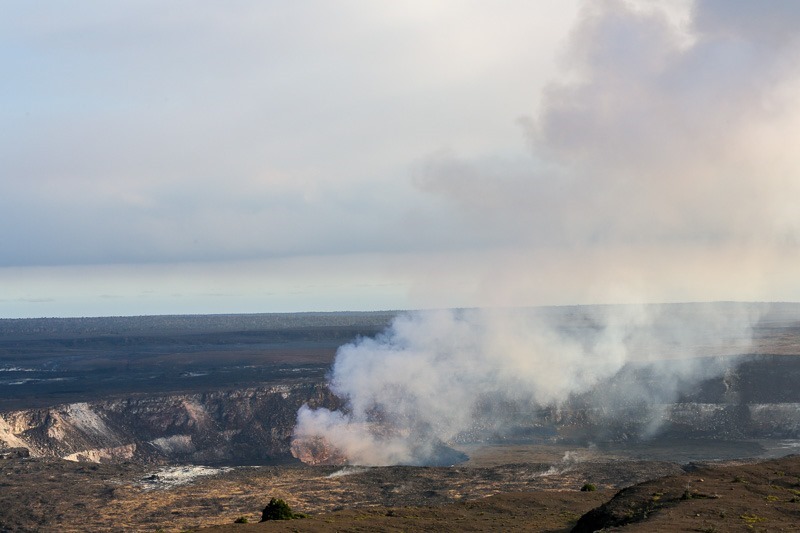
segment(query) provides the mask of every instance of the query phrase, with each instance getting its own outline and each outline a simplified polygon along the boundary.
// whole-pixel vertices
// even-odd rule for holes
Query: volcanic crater
[[[234,520],[256,521],[270,497],[282,498],[311,518],[286,525],[264,524],[260,527],[312,530],[419,529],[568,531],[571,527],[597,527],[580,516],[609,501],[602,527],[637,528],[651,517],[623,520],[618,508],[641,508],[641,497],[658,478],[671,488],[651,488],[675,505],[653,506],[650,514],[663,516],[688,504],[673,493],[678,483],[690,483],[689,494],[717,494],[720,498],[692,498],[704,521],[681,522],[688,530],[731,531],[746,527],[776,530],[790,523],[798,459],[787,456],[800,446],[800,306],[755,304],[760,316],[746,350],[713,348],[696,356],[712,358],[719,372],[679,385],[671,402],[656,406],[635,404],[598,407],[592,400],[597,388],[562,404],[537,406],[535,416],[522,416],[512,409],[506,416],[515,423],[499,426],[482,419],[451,441],[437,444],[438,465],[357,466],[323,441],[291,450],[297,411],[304,405],[332,410],[347,409],[346,400],[333,394],[325,381],[339,346],[355,338],[375,336],[389,326],[396,313],[361,313],[73,319],[0,320],[0,502],[0,531],[196,530],[203,527],[250,528]],[[634,383],[646,387],[657,377],[647,365],[629,365],[599,387],[603,390]],[[587,323],[592,311],[559,308],[544,311],[555,321]],[[726,479],[747,476],[750,485],[733,486],[740,502],[760,507],[741,510],[724,491]],[[716,479],[714,489],[698,488],[698,478]],[[728,510],[712,521],[711,504]],[[634,486],[648,487],[615,496],[618,490]],[[747,523],[748,513],[765,520]],[[638,493],[636,502],[618,503]],[[599,490],[580,491],[588,483]]]

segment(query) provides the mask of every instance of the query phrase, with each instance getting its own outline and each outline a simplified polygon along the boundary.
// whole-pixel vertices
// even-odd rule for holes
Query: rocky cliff
[[[139,395],[118,399],[73,403],[46,408],[12,411],[0,413],[0,448],[28,448],[32,456],[51,456],[81,461],[106,462],[131,460],[139,462],[201,462],[207,464],[268,464],[290,461],[289,442],[297,410],[304,403],[315,406],[335,406],[336,400],[323,385],[311,383],[301,383],[203,393]]]

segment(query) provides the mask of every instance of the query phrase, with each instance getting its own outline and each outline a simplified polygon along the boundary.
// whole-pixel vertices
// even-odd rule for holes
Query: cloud
[[[423,230],[410,238],[403,226],[430,202],[408,184],[409,165],[430,149],[449,143],[480,152],[500,147],[516,134],[509,122],[526,105],[527,91],[552,60],[548,51],[572,13],[562,2],[507,2],[491,10],[458,2],[407,2],[400,6],[376,6],[368,1],[274,5],[240,2],[222,7],[179,2],[167,8],[154,2],[92,3],[79,9],[21,7],[0,26],[9,45],[3,57],[9,80],[0,90],[3,102],[0,158],[7,188],[0,202],[4,265],[39,265],[222,260],[283,256],[427,249],[448,243],[446,237],[429,238]],[[486,98],[501,89],[505,98]]]
[[[794,290],[786,273],[799,251],[800,216],[794,206],[800,192],[800,160],[792,140],[800,133],[800,76],[794,68],[800,52],[800,42],[789,28],[800,19],[793,4],[778,3],[760,11],[749,24],[751,6],[745,3],[699,2],[686,5],[684,10],[665,11],[659,3],[607,1],[585,4],[564,53],[562,74],[545,88],[538,113],[520,121],[532,149],[528,158],[472,157],[454,151],[434,153],[421,167],[415,179],[418,188],[445,201],[451,212],[486,250],[484,261],[506,254],[491,249],[516,249],[530,258],[525,267],[536,273],[554,256],[562,259],[563,268],[576,274],[576,284],[590,278],[600,291],[617,282],[603,272],[626,271],[635,283],[645,279],[648,295],[659,300],[676,298],[670,271],[688,279],[712,279],[719,271],[741,269],[741,281],[728,287],[729,298],[761,296],[784,298]],[[710,295],[700,285],[695,293],[679,290],[680,298],[703,299]],[[780,273],[764,284],[768,272]],[[667,273],[661,281],[653,272]]]
[[[800,17],[800,6],[790,0],[778,0],[770,2],[768,6],[760,7],[744,0],[704,0],[693,5],[693,17],[694,25],[698,32],[714,37],[734,40],[743,39],[772,49],[785,46],[793,41],[796,45],[798,38],[796,25]]]
[[[637,10],[627,2],[608,1],[585,7],[566,54],[566,81],[554,82],[546,89],[540,114],[524,123],[534,156],[527,164],[500,160],[475,160],[452,154],[434,157],[420,180],[423,189],[449,198],[474,225],[512,233],[521,243],[574,245],[664,243],[705,243],[797,240],[798,214],[791,207],[798,189],[795,173],[797,155],[791,142],[800,127],[800,101],[795,90],[800,78],[790,66],[800,51],[796,38],[762,40],[756,30],[737,31],[748,10],[737,4],[718,6],[728,17],[716,17],[715,3],[696,3],[690,28],[675,27],[667,15],[657,9]],[[786,10],[764,9],[757,23],[771,29],[770,20],[796,20],[796,8],[788,5]]]

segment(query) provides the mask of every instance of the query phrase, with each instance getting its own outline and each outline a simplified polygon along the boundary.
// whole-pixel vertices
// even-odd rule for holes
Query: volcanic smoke
[[[745,352],[750,343],[752,325],[758,316],[753,307],[733,303],[683,306],[615,306],[521,310],[466,310],[411,313],[399,316],[385,332],[375,338],[363,338],[339,348],[329,379],[330,390],[345,402],[342,410],[300,408],[291,449],[295,456],[308,463],[368,465],[414,465],[453,464],[460,456],[448,446],[480,435],[501,435],[517,425],[532,424],[543,406],[559,408],[577,395],[588,393],[632,364],[646,365],[656,374],[655,387],[626,380],[612,390],[588,396],[602,408],[623,400],[657,407],[675,399],[679,385],[706,379],[722,371],[719,355]]]

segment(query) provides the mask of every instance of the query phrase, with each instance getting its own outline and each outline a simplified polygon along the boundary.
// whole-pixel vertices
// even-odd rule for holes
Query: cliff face
[[[273,464],[297,460],[292,455],[308,463],[340,463],[346,461],[323,440],[305,442],[291,450],[291,437],[299,408],[306,403],[312,408],[339,409],[340,403],[322,382],[306,381],[201,393],[136,394],[93,401],[68,403],[52,407],[0,412],[0,449],[27,448],[32,456],[58,457],[79,461],[106,462],[186,462],[219,465]],[[671,402],[645,405],[632,404],[603,409],[597,402],[577,398],[565,405],[540,409],[534,413],[511,409],[490,412],[488,421],[477,416],[474,427],[460,435],[453,444],[467,444],[501,439],[573,442],[619,441],[657,436],[677,438],[732,439],[800,439],[800,391],[793,386],[800,378],[800,357],[763,357],[740,364],[723,375],[708,380]],[[498,417],[503,419],[504,432],[496,432]]]
[[[53,407],[0,413],[0,448],[24,447],[29,449],[32,456],[52,456],[81,461],[106,462],[130,460],[146,462],[201,462],[207,464],[268,464],[290,460],[289,445],[297,411],[301,405],[336,407],[335,397],[321,384],[305,383],[203,393],[152,395],[67,404]]]

